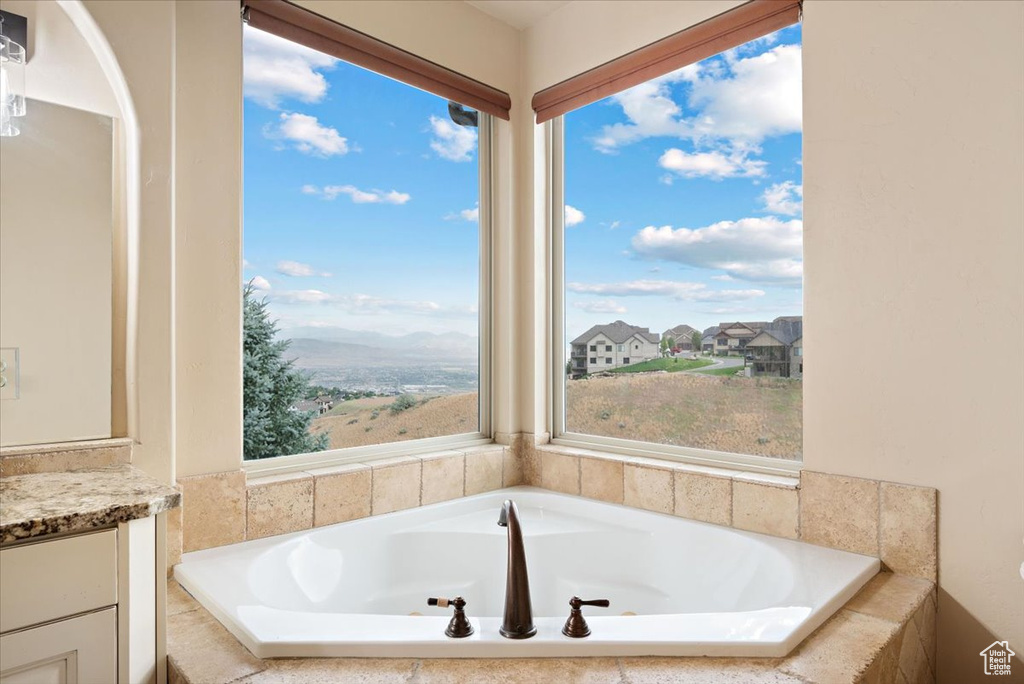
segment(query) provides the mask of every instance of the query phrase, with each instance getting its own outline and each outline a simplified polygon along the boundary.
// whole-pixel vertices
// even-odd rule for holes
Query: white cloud
[[[634,252],[642,258],[673,261],[696,267],[719,270],[734,278],[751,281],[771,282],[779,284],[799,285],[802,274],[802,221],[798,219],[782,221],[774,217],[762,217],[720,222],[696,229],[647,226],[635,235],[631,242]]]
[[[713,180],[736,177],[749,177],[764,176],[765,161],[747,159],[747,153],[734,150],[728,156],[719,151],[687,153],[677,148],[670,148],[658,159],[661,167],[687,178],[707,177]],[[671,184],[669,178],[666,184]]]
[[[717,138],[739,139],[756,143],[770,136],[799,132],[802,126],[802,92],[801,45],[779,45],[759,55],[736,60],[730,64],[731,76],[723,78],[696,79],[690,94],[689,104],[701,113],[696,119],[696,131],[699,135]]]
[[[745,56],[749,47],[726,52],[722,58],[684,68],[612,96],[610,100],[622,107],[627,122],[606,125],[592,142],[597,150],[611,154],[621,147],[650,137],[671,137],[690,142],[694,147],[691,154],[675,148],[667,150],[661,161],[662,166],[686,177],[704,176],[714,178],[762,176],[766,162],[750,158],[760,153],[759,144],[767,137],[799,132],[802,126],[801,45],[778,45],[756,56]],[[692,115],[688,117],[673,95],[685,98]],[[685,96],[672,92],[676,84],[685,84]],[[660,182],[671,185],[673,178],[669,175],[660,177]],[[775,37],[757,43],[771,44]]]
[[[643,83],[611,96],[612,101],[621,106],[629,122],[604,126],[600,135],[593,141],[597,149],[607,153],[627,144],[649,137],[666,136],[685,138],[692,135],[693,128],[691,123],[680,118],[681,109],[672,98],[670,85],[680,82],[694,82],[700,75],[700,65],[693,64],[650,81]]]
[[[575,282],[567,283],[566,288],[570,291],[580,294],[589,294],[605,296],[667,296],[680,301],[698,302],[719,301],[732,301],[759,297],[765,294],[763,290],[757,289],[735,290],[709,290],[705,283],[661,280],[636,280],[625,282],[587,284]]]
[[[744,141],[755,144],[769,136],[801,131],[802,122],[801,45],[779,45],[757,56],[736,58],[737,52],[725,55],[724,62],[716,60],[704,65],[692,65],[614,95],[611,99],[622,108],[628,122],[605,126],[593,142],[598,150],[611,153],[617,148],[646,138],[666,136],[706,143],[717,140]],[[682,109],[673,98],[671,86],[678,83],[689,83],[688,104],[697,113],[689,118],[682,116]]]
[[[266,137],[281,139],[291,142],[298,151],[321,157],[328,157],[347,154],[349,150],[347,138],[341,136],[335,128],[321,125],[316,117],[298,113],[281,113],[279,126],[265,132]]]
[[[243,268],[248,268],[252,265],[247,260],[243,258],[242,264]]]
[[[292,98],[308,103],[320,102],[326,94],[329,85],[324,77],[318,70],[329,70],[337,64],[337,59],[280,37],[246,26],[243,31],[244,95],[265,107],[276,109],[281,99]]]
[[[284,260],[277,263],[275,270],[280,274],[292,277],[310,277],[314,276],[329,277],[332,275],[327,272],[318,272],[315,268],[310,265],[294,261]]]
[[[581,224],[586,218],[585,214],[580,210],[569,205],[565,205],[565,215],[564,222],[567,227],[575,226]]]
[[[727,274],[721,274],[717,275],[710,276],[710,279],[723,282],[730,282],[735,280],[733,277]]]
[[[798,185],[791,181],[786,181],[766,188],[760,198],[768,212],[792,216],[802,215],[802,185]]]
[[[620,314],[627,313],[627,308],[619,304],[612,300],[599,300],[590,302],[574,302],[573,306],[589,313],[599,313],[603,314],[607,313]]]
[[[471,161],[477,140],[477,133],[475,129],[458,125],[448,120],[434,116],[430,116],[430,125],[434,137],[430,140],[430,147],[441,157],[450,161],[460,162]]]
[[[332,295],[322,291],[313,289],[307,290],[281,291],[272,293],[269,298],[274,301],[286,304],[318,304],[328,302],[332,299]]]
[[[250,283],[254,290],[261,291],[271,290],[271,285],[267,279],[258,275],[253,277],[250,281]]]
[[[460,220],[470,222],[479,222],[479,207],[477,206],[470,209],[464,209],[457,212],[452,212],[447,214],[443,218],[448,221]]]
[[[348,195],[353,202],[358,204],[375,203],[402,205],[406,203],[411,199],[411,195],[394,190],[386,191],[375,189],[367,191],[361,190],[352,185],[334,185],[324,186],[322,189],[312,185],[307,185],[302,188],[303,194],[314,194],[322,196],[326,200],[334,200],[340,195]]]

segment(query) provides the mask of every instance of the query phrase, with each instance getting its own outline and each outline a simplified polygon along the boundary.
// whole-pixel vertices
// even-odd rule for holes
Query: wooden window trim
[[[796,23],[800,18],[801,0],[752,0],[744,4],[599,66],[535,93],[532,102],[538,124],[619,92]]]
[[[510,96],[502,91],[349,27],[283,0],[243,0],[243,15],[251,26],[313,49],[322,52],[508,121],[511,104]]]

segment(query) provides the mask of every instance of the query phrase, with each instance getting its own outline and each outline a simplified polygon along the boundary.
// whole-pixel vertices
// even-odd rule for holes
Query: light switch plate
[[[20,397],[20,359],[19,348],[11,347],[9,348],[0,348],[0,400],[14,400]]]

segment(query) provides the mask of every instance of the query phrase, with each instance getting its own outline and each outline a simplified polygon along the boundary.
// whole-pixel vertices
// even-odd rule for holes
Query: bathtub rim
[[[812,633],[824,624],[864,587],[882,568],[879,558],[813,544],[800,540],[784,538],[588,498],[530,486],[513,486],[437,503],[284,534],[186,553],[174,568],[174,579],[258,658],[335,657],[371,657],[441,659],[448,658],[551,658],[565,657],[632,656],[785,657]],[[416,621],[429,629],[430,638],[412,642],[382,638],[357,642],[267,640],[250,630],[243,620],[230,614],[218,601],[189,577],[183,567],[191,560],[201,560],[243,546],[250,548],[271,547],[289,539],[339,526],[349,526],[408,516],[422,509],[433,509],[485,499],[503,500],[517,494],[532,494],[614,508],[732,533],[759,541],[807,546],[843,556],[863,558],[863,568],[838,592],[810,611],[786,636],[775,640],[732,642],[705,641],[700,643],[649,640],[641,642],[610,641],[604,638],[571,639],[560,634],[563,618],[536,617],[537,637],[519,641],[504,639],[497,634],[501,618],[469,616],[476,633],[470,639],[450,639],[442,634],[450,616],[371,615],[355,613],[325,614],[358,619],[366,617]],[[588,616],[592,627],[608,627],[608,620],[672,621],[702,613],[627,616]],[[326,615],[318,613],[269,609],[304,616]]]

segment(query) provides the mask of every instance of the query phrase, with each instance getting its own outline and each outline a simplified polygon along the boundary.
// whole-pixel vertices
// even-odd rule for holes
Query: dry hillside
[[[379,397],[349,401],[338,405],[330,412],[314,420],[311,431],[318,433],[328,430],[330,434],[330,447],[334,449],[471,432],[478,430],[477,393],[430,397],[425,403],[420,397],[416,406],[394,414],[389,407],[398,399],[394,397]]]
[[[722,451],[792,459],[802,457],[802,382],[784,379],[707,376],[684,373],[657,373],[653,374],[627,374],[573,381],[568,384],[566,426],[569,431]],[[477,430],[477,393],[434,397],[396,414],[388,408],[397,399],[385,397],[347,401],[313,422],[313,432],[330,431],[331,449],[470,432]]]

